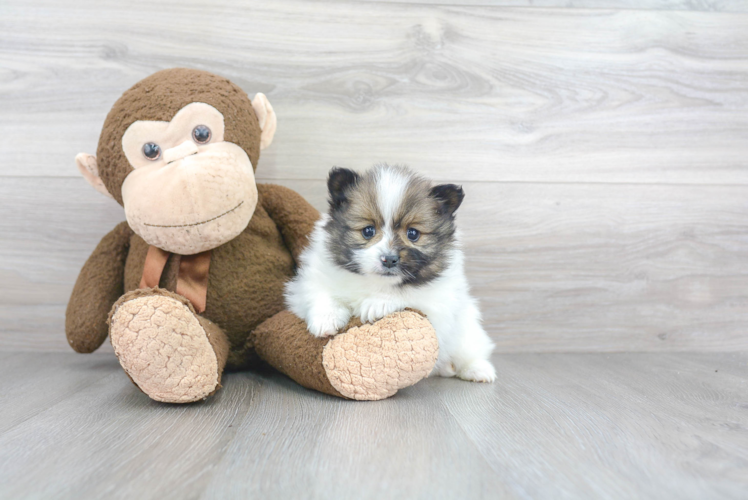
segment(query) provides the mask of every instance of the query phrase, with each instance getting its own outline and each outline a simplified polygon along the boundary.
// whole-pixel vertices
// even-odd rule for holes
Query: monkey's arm
[[[263,207],[280,230],[285,243],[291,252],[297,265],[299,261],[299,256],[306,245],[316,222],[320,217],[320,213],[300,195],[291,189],[279,185],[269,184],[258,184],[257,186],[261,201]]]
[[[74,350],[81,353],[89,353],[95,351],[107,337],[108,331],[107,318],[114,302],[124,294],[124,270],[131,237],[133,233],[126,222],[122,222],[103,238],[84,265],[76,281],[66,312],[66,334],[69,343]]]

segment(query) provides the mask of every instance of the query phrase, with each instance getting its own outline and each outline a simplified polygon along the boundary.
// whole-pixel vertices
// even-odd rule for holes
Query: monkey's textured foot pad
[[[152,399],[163,402],[176,403],[194,402],[205,398],[217,390],[220,382],[217,357],[204,329],[193,312],[183,303],[171,297],[160,295],[148,295],[125,301],[116,308],[110,320],[110,338],[116,354],[123,368],[137,386]]]
[[[404,311],[391,314],[374,323],[351,328],[344,333],[336,336],[325,345],[323,352],[323,366],[332,386],[345,397],[358,400],[380,400],[394,395],[398,390],[414,384],[429,375],[435,364],[438,354],[438,341],[432,325],[424,316],[412,311]]]

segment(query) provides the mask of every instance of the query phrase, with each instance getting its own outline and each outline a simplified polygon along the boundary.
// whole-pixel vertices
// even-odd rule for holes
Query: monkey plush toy
[[[93,187],[122,205],[127,219],[103,238],[85,264],[74,287],[66,315],[66,335],[73,349],[84,354],[95,351],[108,335],[123,369],[136,385],[153,400],[175,403],[203,400],[220,389],[223,369],[245,369],[263,360],[306,387],[340,397],[367,400],[385,398],[427,376],[435,364],[438,349],[435,333],[427,319],[413,311],[398,312],[369,325],[353,321],[332,338],[316,338],[307,332],[305,323],[283,308],[283,284],[294,275],[297,260],[318,217],[316,210],[294,191],[274,184],[256,184],[254,176],[261,150],[271,144],[277,119],[267,97],[258,93],[252,100],[238,87],[222,77],[198,70],[170,69],[153,74],[126,91],[108,114],[99,140],[97,156],[79,154],[75,159],[82,174]]]

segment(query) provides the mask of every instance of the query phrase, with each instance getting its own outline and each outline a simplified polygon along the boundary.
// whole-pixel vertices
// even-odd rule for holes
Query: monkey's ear
[[[96,157],[92,155],[84,153],[80,153],[75,157],[76,165],[81,173],[91,186],[99,192],[111,198],[113,198],[103,183],[99,175]]]
[[[262,131],[260,146],[261,150],[269,146],[272,142],[276,129],[277,123],[277,119],[272,106],[266,96],[262,93],[257,93],[252,100],[252,105],[258,118],[260,127]]]

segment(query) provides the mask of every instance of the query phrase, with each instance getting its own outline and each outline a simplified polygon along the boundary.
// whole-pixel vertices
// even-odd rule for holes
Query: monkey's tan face
[[[252,165],[245,151],[233,143],[224,141],[224,117],[216,108],[204,103],[191,103],[180,110],[170,122],[152,121],[137,121],[128,128],[122,139],[123,150],[134,170],[126,177],[122,187],[122,197],[127,220],[131,228],[148,243],[168,251],[184,255],[194,254],[217,247],[233,239],[245,229],[254,212],[258,197]]]

